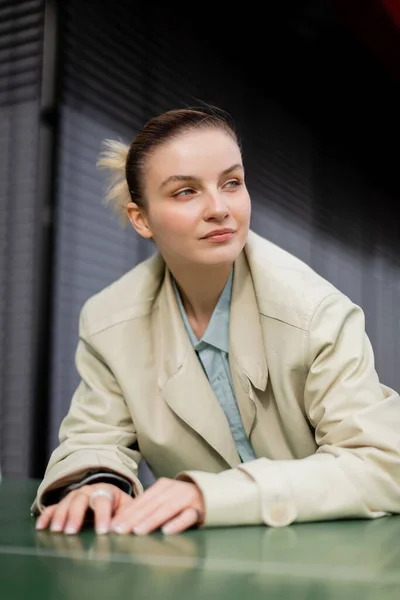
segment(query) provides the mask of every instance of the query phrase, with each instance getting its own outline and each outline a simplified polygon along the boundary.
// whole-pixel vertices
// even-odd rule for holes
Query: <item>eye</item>
[[[183,197],[191,195],[196,192],[191,188],[186,188],[182,190],[181,190],[174,194],[172,195],[175,197]]]
[[[229,180],[229,181],[225,183],[223,187],[234,188],[240,187],[241,183],[239,180],[235,179],[233,180]]]

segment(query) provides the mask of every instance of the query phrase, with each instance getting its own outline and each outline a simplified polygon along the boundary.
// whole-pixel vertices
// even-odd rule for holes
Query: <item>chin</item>
[[[204,252],[199,256],[197,258],[196,262],[215,266],[226,264],[234,262],[240,253],[242,249],[241,245],[237,244],[230,246],[210,248],[208,252]]]

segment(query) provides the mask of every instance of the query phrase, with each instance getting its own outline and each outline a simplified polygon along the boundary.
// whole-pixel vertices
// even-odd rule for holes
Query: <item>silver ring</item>
[[[98,489],[91,494],[89,498],[89,505],[92,510],[94,510],[93,501],[96,497],[103,496],[109,498],[113,503],[114,499],[112,493],[104,489]]]

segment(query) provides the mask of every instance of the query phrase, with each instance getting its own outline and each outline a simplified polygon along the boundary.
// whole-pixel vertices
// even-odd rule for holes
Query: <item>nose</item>
[[[217,191],[213,192],[209,192],[207,195],[207,199],[204,218],[206,220],[210,220],[214,219],[220,221],[230,214],[229,208],[223,195]]]

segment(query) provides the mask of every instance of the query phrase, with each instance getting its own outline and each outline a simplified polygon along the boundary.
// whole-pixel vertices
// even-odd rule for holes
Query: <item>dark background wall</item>
[[[61,2],[13,2],[0,4],[0,21],[13,29],[7,41],[14,48],[3,56],[2,86],[3,100],[1,150],[1,224],[0,320],[2,337],[0,364],[0,464],[5,475],[41,474],[50,450],[56,445],[59,424],[66,411],[78,380],[74,364],[79,311],[84,301],[154,251],[128,228],[124,230],[102,202],[105,182],[95,166],[102,138],[115,136],[129,143],[145,120],[165,110],[205,102],[218,106],[232,114],[242,139],[248,186],[253,200],[252,228],[308,263],[363,307],[380,377],[387,384],[399,389],[400,246],[397,203],[399,196],[398,163],[400,34],[390,0],[353,3],[318,1],[267,3],[237,8],[149,6],[126,1],[65,0]],[[41,52],[30,52],[21,31],[35,32]],[[21,99],[17,86],[24,72],[24,85],[29,97]]]

